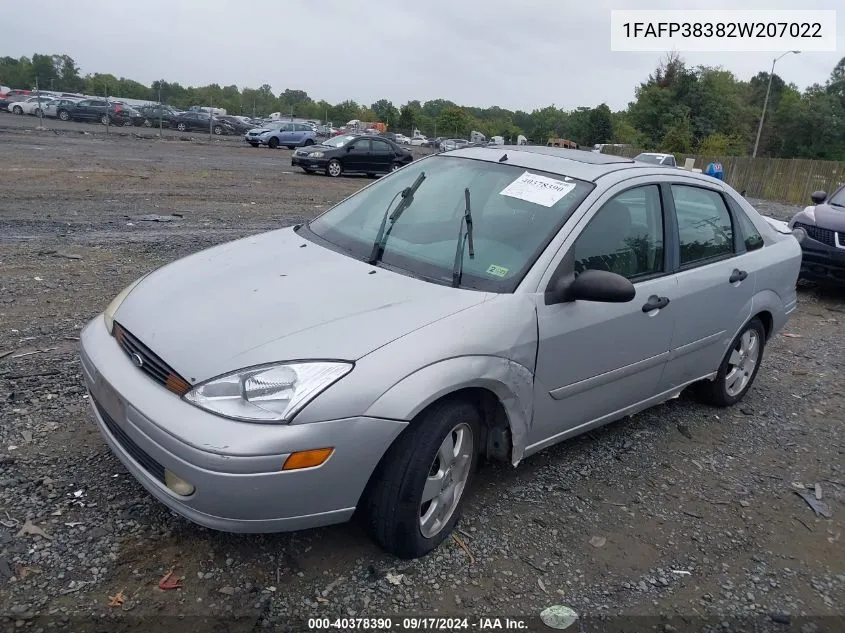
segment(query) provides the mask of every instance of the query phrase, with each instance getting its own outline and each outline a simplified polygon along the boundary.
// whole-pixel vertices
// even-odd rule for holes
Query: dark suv
[[[161,124],[162,127],[174,127],[174,119],[178,116],[176,111],[169,106],[158,104],[160,105],[148,105],[137,108],[144,118],[143,123],[144,127],[157,127]]]

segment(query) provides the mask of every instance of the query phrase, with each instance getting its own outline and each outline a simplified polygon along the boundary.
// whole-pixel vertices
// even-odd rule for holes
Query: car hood
[[[258,135],[263,133],[270,132],[274,131],[274,130],[267,128],[253,128],[248,131],[249,134]]]
[[[484,301],[494,295],[435,284],[369,265],[300,238],[291,227],[236,240],[180,259],[146,276],[120,305],[114,319],[193,384],[235,370],[264,363],[300,359],[334,359],[355,360],[415,330]]]
[[[791,224],[797,221],[836,231],[845,231],[845,208],[826,204],[807,207],[793,217]]]

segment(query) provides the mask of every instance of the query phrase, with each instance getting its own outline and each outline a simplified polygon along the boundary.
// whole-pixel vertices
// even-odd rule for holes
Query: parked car
[[[12,113],[12,104],[24,101],[30,97],[29,93],[23,94],[18,91],[13,91],[0,98],[0,110],[5,110]]]
[[[364,173],[372,177],[376,175],[397,170],[413,161],[413,156],[408,150],[385,138],[366,135],[347,135],[326,139],[320,144],[296,150],[291,158],[291,164],[302,168],[307,173],[323,172],[332,177],[338,177],[345,173]]]
[[[465,148],[470,145],[469,141],[462,139],[444,139],[440,144],[440,151],[448,151]]]
[[[57,109],[57,115],[60,120],[67,121],[71,120],[82,121],[98,121],[104,125],[108,123],[114,125],[123,125],[126,120],[120,113],[121,108],[118,104],[112,103],[104,99],[83,99],[78,101],[66,103]]]
[[[175,115],[171,118],[171,126],[175,128],[181,132],[193,130],[198,131],[212,132],[216,135],[228,134],[234,132],[233,128],[227,122],[220,120],[206,112],[193,110],[179,113]]]
[[[661,153],[643,152],[634,157],[634,160],[642,162],[646,162],[669,167],[676,167],[676,160],[673,154],[669,154]]]
[[[139,127],[143,125],[146,117],[137,109],[120,101],[115,104],[115,112],[123,126],[134,126]]]
[[[395,137],[395,141],[396,143],[405,145],[409,145],[411,139],[407,136],[403,134],[396,134]]]
[[[313,129],[307,124],[288,121],[274,121],[261,127],[250,130],[245,135],[245,141],[254,147],[265,145],[272,149],[284,146],[290,149],[301,146],[314,145],[317,141],[317,136]]]
[[[458,520],[480,457],[514,464],[549,446],[677,396],[688,386],[713,406],[729,406],[743,400],[759,371],[765,347],[795,310],[801,249],[794,235],[777,233],[742,196],[722,182],[683,170],[640,166],[630,159],[542,146],[507,150],[480,147],[425,157],[355,193],[308,222],[220,245],[171,263],[128,285],[81,333],[81,366],[97,426],[108,446],[152,496],[189,520],[213,529],[237,532],[289,531],[347,521],[359,507],[379,544],[401,558],[425,555],[450,535]]]
[[[801,243],[803,254],[801,272],[801,278],[811,281],[845,286],[845,185],[842,185],[830,197],[823,191],[818,191],[812,194],[813,205],[807,207],[795,215],[789,222],[789,229],[802,231],[805,236]]]
[[[173,122],[179,113],[170,106],[160,104],[149,105],[141,106],[137,108],[144,118],[142,124],[146,127],[174,127]]]
[[[231,133],[236,134],[244,134],[255,127],[251,122],[246,122],[239,117],[228,115],[218,115],[216,119],[228,124],[231,128]]]
[[[40,96],[30,97],[22,101],[12,103],[9,108],[12,113],[20,115],[24,115],[24,114],[37,116],[42,113],[45,106],[54,100],[51,98]]]
[[[60,98],[53,100],[43,106],[43,115],[52,118],[58,118],[58,111],[63,108],[67,109],[75,106],[82,99],[70,98]]]
[[[425,147],[429,147],[439,149],[441,142],[446,139],[440,137],[430,138],[422,145]]]
[[[427,142],[427,138],[421,135],[419,136],[415,136],[410,139],[409,144],[413,146],[423,146]]]

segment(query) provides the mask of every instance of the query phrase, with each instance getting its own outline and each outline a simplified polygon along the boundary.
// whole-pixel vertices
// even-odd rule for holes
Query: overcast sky
[[[845,5],[839,0],[716,0],[691,2],[682,0],[386,0],[145,0],[138,2],[44,0],[32,1],[0,1],[0,55],[19,57],[39,53],[71,55],[84,73],[105,72],[147,83],[161,78],[187,85],[217,84],[257,87],[267,82],[276,94],[286,88],[305,89],[312,98],[338,102],[349,98],[365,105],[384,97],[399,105],[411,99],[445,98],[460,104],[530,110],[552,104],[567,109],[606,102],[613,110],[624,108],[634,97],[634,89],[655,68],[661,54],[610,52],[610,8],[783,9],[835,9],[839,4],[837,52],[792,54],[777,62],[776,74],[801,87],[826,80],[837,61],[845,55]],[[744,79],[770,67],[773,53],[681,53],[689,64],[720,65]]]

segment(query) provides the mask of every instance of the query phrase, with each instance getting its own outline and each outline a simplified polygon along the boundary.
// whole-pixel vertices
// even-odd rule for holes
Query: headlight
[[[241,370],[211,380],[195,387],[183,397],[188,401],[198,407],[221,416],[240,420],[260,422],[281,422],[289,419],[317,395],[352,370],[352,363],[326,361],[273,364]]]
[[[806,237],[807,237],[807,233],[805,229],[801,227],[793,228],[792,233],[793,235],[799,243],[803,242]]]
[[[311,158],[320,158],[324,156],[324,153],[320,151],[315,151],[317,152],[312,152],[307,155]]]
[[[146,274],[122,290],[112,301],[107,307],[104,312],[104,318],[107,329],[110,334],[112,333],[114,324],[114,315],[122,303],[131,292],[146,276]]]

